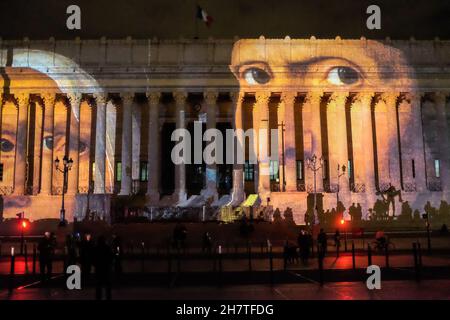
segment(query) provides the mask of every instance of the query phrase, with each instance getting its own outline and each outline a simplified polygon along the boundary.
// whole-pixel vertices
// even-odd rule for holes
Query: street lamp
[[[67,184],[67,179],[68,173],[71,169],[73,164],[73,162],[72,158],[69,159],[66,154],[63,158],[62,168],[61,166],[60,168],[60,161],[57,157],[54,161],[56,170],[62,173],[63,173],[63,178],[62,197],[62,201],[60,213],[60,219],[59,226],[65,226],[66,224],[65,218],[64,197]]]
[[[318,159],[316,155],[314,153],[313,156],[309,158],[307,158],[306,164],[309,169],[313,172],[314,182],[314,198],[313,213],[313,217],[312,222],[314,222],[317,209],[317,195],[316,174],[323,166],[323,158],[321,157]]]
[[[337,198],[337,205],[338,207],[339,200],[340,182],[340,177],[344,175],[346,171],[346,166],[344,165],[340,166],[338,163],[337,168],[337,194],[336,192]]]

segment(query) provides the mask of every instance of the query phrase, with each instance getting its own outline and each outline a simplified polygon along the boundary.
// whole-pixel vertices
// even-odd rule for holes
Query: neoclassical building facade
[[[448,100],[450,88],[450,42],[437,39],[428,41],[409,40],[325,39],[261,39],[203,40],[108,40],[104,38],[97,40],[0,41],[1,139],[0,168],[1,215],[7,219],[23,211],[31,220],[59,217],[61,193],[65,192],[67,219],[82,218],[88,210],[94,210],[110,220],[114,199],[120,196],[129,197],[130,207],[201,207],[207,202],[215,207],[238,206],[251,194],[258,194],[263,206],[285,210],[291,207],[296,223],[303,224],[306,211],[312,209],[312,194],[316,191],[319,210],[336,207],[338,198],[347,209],[352,203],[361,205],[364,217],[383,191],[392,186],[401,193],[401,201],[408,201],[412,208],[422,210],[427,201],[438,207],[441,200],[450,201],[450,106]],[[221,132],[231,129],[276,129],[279,133],[278,153],[269,158],[258,152],[258,145],[274,143],[270,137],[261,135],[251,141],[238,135],[235,142],[244,146],[245,159],[253,149],[257,157],[257,163],[174,164],[170,156],[175,143],[171,138],[173,130],[181,127],[194,132],[194,121],[200,121],[202,130],[216,128]],[[56,157],[62,159],[65,154],[74,161],[65,183],[54,163]],[[320,160],[321,168],[315,172],[306,164],[314,154]],[[134,195],[140,195],[145,201],[133,204]]]

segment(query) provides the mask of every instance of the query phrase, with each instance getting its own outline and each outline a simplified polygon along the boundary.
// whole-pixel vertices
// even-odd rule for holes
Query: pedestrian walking
[[[111,300],[111,273],[113,258],[113,253],[111,249],[107,244],[103,235],[98,238],[97,244],[94,250],[95,256],[94,262],[95,268],[96,292],[96,299],[101,300],[103,296],[103,290],[105,290],[105,295],[107,300]]]
[[[318,244],[318,253],[322,258],[325,257],[327,249],[327,236],[323,228],[321,228],[317,238]]]
[[[43,281],[50,280],[52,272],[52,267],[54,251],[54,245],[51,236],[51,232],[45,232],[44,237],[40,241],[38,245],[39,256],[40,270],[41,280]]]

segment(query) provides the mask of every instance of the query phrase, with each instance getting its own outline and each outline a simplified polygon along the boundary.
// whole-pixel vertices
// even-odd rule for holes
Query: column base
[[[200,193],[205,199],[208,199],[212,197],[215,200],[213,201],[217,201],[218,199],[218,193],[216,188],[204,188],[206,189],[202,189]]]
[[[175,201],[178,201],[178,203],[182,202],[187,200],[187,194],[185,189],[181,189],[179,190],[175,190],[174,194],[173,192],[173,197]]]
[[[157,204],[159,202],[160,198],[160,193],[158,191],[154,190],[149,190],[146,194],[147,202],[150,204]]]

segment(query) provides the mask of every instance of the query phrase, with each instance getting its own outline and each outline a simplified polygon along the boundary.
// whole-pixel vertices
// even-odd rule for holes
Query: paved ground
[[[289,284],[277,285],[272,288],[267,285],[253,285],[217,287],[207,287],[155,288],[129,287],[113,290],[113,299],[124,300],[154,299],[191,300],[249,299],[262,300],[300,300],[304,299],[325,300],[352,300],[356,299],[373,300],[420,299],[434,300],[450,299],[450,280],[431,280],[418,283],[411,281],[383,281],[381,290],[368,290],[364,282],[344,282],[324,284],[323,288],[313,283]],[[10,296],[5,290],[0,291],[0,300],[10,299],[15,300],[91,300],[94,296],[94,289],[72,291],[54,288],[41,289],[33,288],[29,289],[17,290]]]
[[[123,263],[124,272],[129,273],[151,272],[158,273],[166,273],[169,266],[169,261],[165,258],[157,258],[147,259],[143,262],[140,258],[134,258]],[[213,271],[215,265],[218,269],[218,261],[211,258],[199,257],[195,259],[181,257],[179,264],[176,258],[173,258],[171,262],[173,270],[180,268],[181,272],[206,272]],[[353,265],[352,257],[350,253],[344,253],[338,258],[332,253],[324,259],[324,269],[336,269],[341,270],[348,269],[352,269]],[[233,256],[229,256],[222,259],[222,271],[249,271],[249,262],[248,257],[240,254],[239,258],[233,258]],[[450,267],[450,254],[434,254],[430,256],[423,254],[422,261],[423,266],[433,266]],[[414,259],[412,254],[397,254],[389,256],[389,266],[402,268],[405,267],[413,268],[414,264]],[[270,263],[267,255],[255,254],[251,262],[251,267],[253,271],[268,271],[270,268]],[[310,259],[308,265],[304,265],[300,262],[291,263],[286,266],[289,269],[313,270],[318,268],[318,263],[317,259]],[[23,274],[27,273],[25,262],[23,257],[16,257],[15,270],[16,274]],[[355,256],[355,268],[364,268],[368,266],[368,259],[367,255],[360,254]],[[4,257],[0,259],[0,274],[7,275],[10,271],[10,257]],[[386,266],[386,257],[381,255],[372,255],[372,263],[382,267]],[[273,270],[284,270],[284,260],[278,255],[273,261]],[[63,269],[63,264],[61,260],[54,263],[54,273],[61,273]],[[28,273],[32,273],[33,265],[31,257],[28,261]],[[36,272],[39,272],[39,266],[37,262],[36,267]]]

